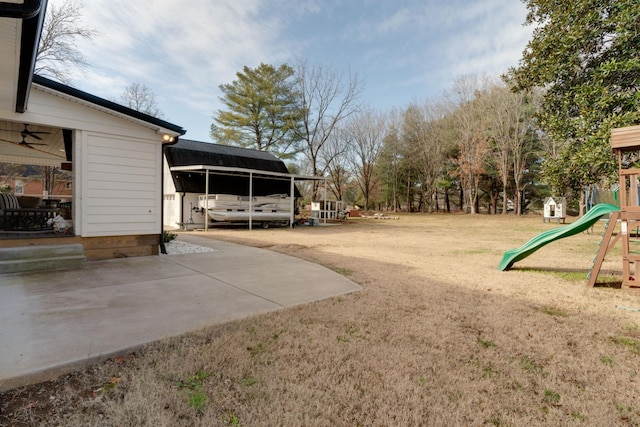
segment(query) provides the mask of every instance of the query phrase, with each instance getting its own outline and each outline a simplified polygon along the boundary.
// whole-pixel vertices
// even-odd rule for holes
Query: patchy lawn
[[[605,261],[603,278],[610,286],[586,288],[586,275],[596,251],[604,224],[596,224],[593,231],[552,243],[521,262],[507,273],[496,270],[504,250],[519,246],[539,232],[558,226],[535,217],[403,214],[398,220],[352,219],[340,226],[258,230],[215,229],[207,237],[256,246],[297,256],[329,267],[365,287],[362,292],[239,320],[152,345],[139,352],[108,361],[53,381],[0,394],[0,425],[114,425],[194,426],[356,425],[640,425],[640,311],[640,293],[614,289],[622,265],[617,250]]]

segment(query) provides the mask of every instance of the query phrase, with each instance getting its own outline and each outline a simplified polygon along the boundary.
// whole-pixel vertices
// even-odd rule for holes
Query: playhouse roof
[[[552,197],[548,197],[544,199],[544,205],[555,205],[561,203],[566,203],[566,201],[564,197],[558,197],[554,198]]]

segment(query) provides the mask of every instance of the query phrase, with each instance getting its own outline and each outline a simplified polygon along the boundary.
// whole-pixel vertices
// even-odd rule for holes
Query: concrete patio
[[[318,265],[282,254],[213,240],[197,236],[183,235],[180,239],[190,243],[213,248],[215,252],[132,258],[90,262],[80,269],[37,273],[0,275],[0,391],[46,380],[103,359],[134,350],[147,343],[250,315],[323,299],[360,290],[360,286],[332,271]]]

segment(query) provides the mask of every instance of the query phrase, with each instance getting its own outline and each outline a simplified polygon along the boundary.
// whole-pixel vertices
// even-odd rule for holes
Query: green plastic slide
[[[520,247],[506,251],[498,267],[499,270],[504,271],[509,270],[515,262],[522,260],[540,248],[554,241],[580,233],[588,229],[600,219],[604,215],[620,210],[618,207],[607,203],[602,203],[594,206],[583,216],[573,223],[546,231],[536,236]]]

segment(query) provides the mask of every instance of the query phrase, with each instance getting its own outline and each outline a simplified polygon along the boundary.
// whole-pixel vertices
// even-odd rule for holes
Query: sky
[[[215,113],[221,108],[219,85],[233,82],[244,66],[253,68],[265,63],[277,66],[284,63],[291,65],[302,58],[310,65],[323,65],[345,76],[356,75],[363,81],[362,103],[371,108],[384,111],[443,96],[457,78],[470,74],[496,76],[517,65],[534,29],[523,26],[527,9],[519,0],[191,0],[85,0],[80,25],[97,30],[100,34],[91,42],[80,41],[77,46],[90,65],[82,74],[76,74],[69,85],[109,100],[119,100],[127,85],[135,82],[146,85],[153,92],[164,119],[187,130],[185,138],[211,142],[209,131]],[[49,7],[61,5],[65,0],[49,0]]]

